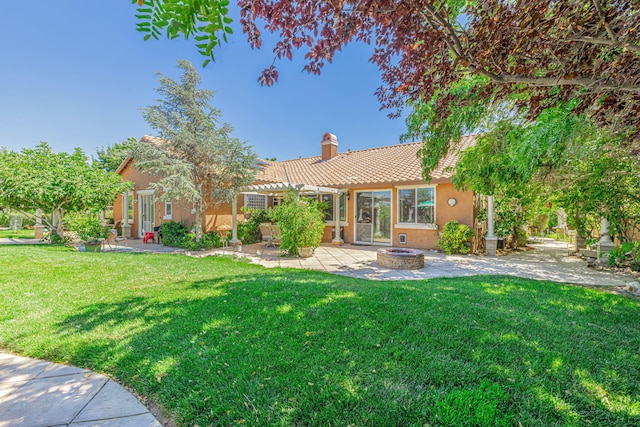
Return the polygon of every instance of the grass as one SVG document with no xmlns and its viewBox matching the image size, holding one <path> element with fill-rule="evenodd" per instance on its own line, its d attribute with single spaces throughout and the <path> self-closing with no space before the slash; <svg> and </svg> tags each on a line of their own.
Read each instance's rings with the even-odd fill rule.
<svg viewBox="0 0 640 427">
<path fill-rule="evenodd" d="M 22 229 L 20 230 L 15 231 L 7 230 L 0 230 L 0 238 L 18 238 L 33 239 L 35 235 L 33 229 L 29 230 L 30 229 Z"/>
<path fill-rule="evenodd" d="M 368 281 L 303 270 L 267 269 L 232 259 L 122 253 L 78 253 L 62 247 L 0 247 L 0 347 L 23 355 L 74 364 L 108 374 L 161 406 L 179 425 L 420 426 L 554 426 L 634 426 L 640 423 L 640 301 L 587 288 L 508 277 L 471 277 L 418 281 Z"/>
</svg>

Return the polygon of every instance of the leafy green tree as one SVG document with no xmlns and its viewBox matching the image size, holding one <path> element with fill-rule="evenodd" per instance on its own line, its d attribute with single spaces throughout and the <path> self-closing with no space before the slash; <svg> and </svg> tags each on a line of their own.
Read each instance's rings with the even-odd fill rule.
<svg viewBox="0 0 640 427">
<path fill-rule="evenodd" d="M 52 218 L 42 218 L 50 228 L 56 229 L 58 235 L 62 235 L 66 213 L 88 211 L 97 212 L 112 204 L 118 194 L 131 188 L 131 183 L 122 181 L 121 177 L 111 172 L 106 172 L 96 164 L 90 164 L 88 159 L 81 149 L 76 148 L 73 153 L 54 153 L 46 142 L 42 142 L 34 149 L 24 149 L 20 152 L 9 151 L 5 150 L 1 152 L 0 171 L 0 204 L 21 212 L 33 219 L 32 211 L 39 208 L 52 214 Z"/>
<path fill-rule="evenodd" d="M 565 208 L 571 226 L 576 228 L 581 236 L 591 235 L 599 225 L 599 218 L 604 217 L 610 220 L 612 233 L 623 240 L 631 236 L 635 224 L 639 224 L 640 193 L 640 165 L 637 160 L 605 131 L 599 130 L 584 116 L 575 116 L 571 103 L 546 109 L 533 124 L 514 116 L 497 122 L 490 131 L 478 136 L 476 145 L 466 149 L 457 165 L 453 181 L 458 187 L 470 188 L 479 193 L 495 195 L 501 208 L 496 211 L 504 219 L 503 223 L 513 225 L 499 231 L 505 233 L 509 227 L 513 236 L 517 237 L 524 220 L 531 217 L 537 206 L 553 201 L 553 206 Z"/>
<path fill-rule="evenodd" d="M 125 141 L 97 149 L 97 159 L 93 159 L 106 171 L 115 172 L 122 162 L 131 154 L 133 149 L 137 143 L 137 139 L 130 137 Z"/>
<path fill-rule="evenodd" d="M 145 108 L 143 114 L 150 126 L 158 132 L 159 138 L 143 137 L 134 150 L 134 160 L 138 168 L 159 178 L 152 186 L 164 200 L 179 199 L 195 210 L 196 230 L 196 242 L 200 241 L 203 231 L 203 215 L 207 208 L 215 204 L 233 202 L 241 187 L 253 183 L 257 170 L 258 160 L 256 155 L 248 145 L 231 135 L 233 128 L 228 123 L 220 124 L 221 112 L 209 105 L 214 92 L 198 88 L 201 78 L 190 62 L 181 59 L 177 66 L 183 70 L 182 78 L 177 82 L 163 74 L 158 74 L 160 86 L 157 90 L 161 97 L 157 104 Z"/>
</svg>

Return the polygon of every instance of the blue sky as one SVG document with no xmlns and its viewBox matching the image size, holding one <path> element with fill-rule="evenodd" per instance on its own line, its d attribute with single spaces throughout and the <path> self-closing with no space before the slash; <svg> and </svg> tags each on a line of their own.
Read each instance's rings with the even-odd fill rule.
<svg viewBox="0 0 640 427">
<path fill-rule="evenodd" d="M 340 151 L 396 144 L 406 127 L 402 119 L 391 120 L 381 111 L 374 92 L 380 84 L 379 71 L 367 61 L 373 48 L 365 45 L 353 45 L 337 55 L 318 77 L 303 72 L 303 52 L 294 53 L 294 62 L 279 61 L 280 81 L 273 87 L 261 87 L 257 81 L 261 70 L 270 65 L 274 57 L 268 39 L 261 50 L 251 50 L 239 28 L 230 38 L 230 42 L 216 52 L 216 61 L 201 69 L 203 57 L 196 52 L 193 40 L 145 40 L 135 29 L 135 9 L 129 0 L 92 1 L 68 0 L 59 2 L 48 0 L 4 2 L 2 10 L 3 22 L 0 32 L 0 145 L 11 150 L 33 147 L 41 141 L 47 141 L 55 151 L 69 151 L 79 146 L 89 155 L 94 155 L 97 148 L 153 132 L 142 117 L 140 109 L 156 101 L 157 71 L 177 79 L 181 75 L 175 63 L 180 59 L 187 59 L 197 66 L 203 78 L 203 87 L 217 92 L 211 104 L 222 111 L 224 120 L 235 127 L 235 136 L 252 145 L 259 156 L 286 159 L 319 155 L 322 133 L 331 132 L 338 136 Z"/>
</svg>

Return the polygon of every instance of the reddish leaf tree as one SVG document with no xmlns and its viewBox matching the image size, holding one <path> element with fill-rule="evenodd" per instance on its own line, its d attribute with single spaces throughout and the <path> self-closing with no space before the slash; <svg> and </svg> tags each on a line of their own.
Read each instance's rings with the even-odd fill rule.
<svg viewBox="0 0 640 427">
<path fill-rule="evenodd" d="M 460 0 L 393 1 L 389 0 L 298 0 L 239 0 L 241 26 L 252 47 L 260 48 L 262 44 L 261 27 L 281 37 L 273 49 L 277 58 L 292 58 L 293 49 L 303 49 L 306 61 L 305 70 L 316 75 L 346 44 L 361 41 L 375 46 L 371 61 L 380 67 L 384 85 L 376 91 L 382 105 L 395 115 L 409 102 L 415 104 L 428 103 L 436 113 L 429 116 L 431 127 L 437 127 L 439 121 L 449 119 L 452 114 L 452 103 L 497 103 L 516 100 L 516 108 L 526 111 L 531 120 L 547 107 L 574 99 L 574 114 L 588 113 L 598 124 L 624 131 L 636 140 L 640 134 L 640 46 L 637 41 L 640 28 L 640 0 L 478 0 L 474 1 Z M 203 54 L 213 57 L 210 35 L 225 31 L 224 20 L 219 17 L 227 14 L 228 1 L 199 0 L 144 0 L 141 29 L 152 34 L 165 27 L 170 37 L 180 33 L 210 42 L 198 45 Z M 262 84 L 271 85 L 279 78 L 276 68 L 272 65 L 264 70 L 259 80 Z M 464 96 L 451 90 L 470 78 L 473 84 L 465 85 Z M 210 11 L 219 3 L 224 10 L 217 14 Z"/>
</svg>

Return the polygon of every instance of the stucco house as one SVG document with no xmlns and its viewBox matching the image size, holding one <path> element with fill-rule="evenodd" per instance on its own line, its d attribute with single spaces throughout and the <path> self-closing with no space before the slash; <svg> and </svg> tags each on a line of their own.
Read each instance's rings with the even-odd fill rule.
<svg viewBox="0 0 640 427">
<path fill-rule="evenodd" d="M 451 182 L 452 169 L 459 157 L 459 152 L 475 142 L 474 136 L 464 137 L 457 151 L 444 158 L 432 175 L 432 182 L 423 181 L 421 163 L 417 153 L 423 143 L 412 143 L 340 152 L 336 136 L 327 132 L 321 139 L 318 156 L 273 162 L 264 161 L 253 185 L 244 189 L 234 204 L 223 204 L 209 209 L 205 214 L 205 231 L 216 231 L 232 226 L 232 235 L 235 240 L 235 225 L 244 218 L 240 207 L 265 208 L 278 204 L 284 192 L 293 190 L 306 197 L 317 197 L 329 204 L 323 241 L 337 243 L 371 244 L 426 249 L 435 248 L 434 242 L 445 223 L 453 219 L 474 228 L 474 192 L 456 190 Z M 192 224 L 195 219 L 190 207 L 181 205 L 179 201 L 167 202 L 155 200 L 154 191 L 149 187 L 155 178 L 136 170 L 134 159 L 126 159 L 116 171 L 124 178 L 134 183 L 134 188 L 129 193 L 120 195 L 114 205 L 115 220 L 121 225 L 123 234 L 128 237 L 140 237 L 163 222 L 171 220 Z M 147 141 L 162 141 L 154 137 L 144 136 Z"/>
</svg>

